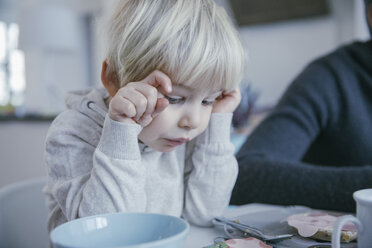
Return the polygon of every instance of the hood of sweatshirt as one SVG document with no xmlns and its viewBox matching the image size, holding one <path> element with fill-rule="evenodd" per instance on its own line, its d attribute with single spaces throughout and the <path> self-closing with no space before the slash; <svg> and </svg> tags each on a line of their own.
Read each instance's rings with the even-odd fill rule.
<svg viewBox="0 0 372 248">
<path fill-rule="evenodd" d="M 107 113 L 108 109 L 105 103 L 105 99 L 109 97 L 108 92 L 102 87 L 97 87 L 88 89 L 85 90 L 73 91 L 66 94 L 65 99 L 65 103 L 68 109 L 77 111 L 82 114 L 87 116 L 96 122 L 101 126 L 103 126 L 104 120 Z"/>
<path fill-rule="evenodd" d="M 69 92 L 65 97 L 65 103 L 68 109 L 76 111 L 88 117 L 94 121 L 98 125 L 102 128 L 108 111 L 105 101 L 109 96 L 109 95 L 105 88 L 101 87 L 97 87 L 89 89 Z M 139 146 L 142 152 L 153 152 L 154 150 L 146 145 L 140 142 Z"/>
</svg>

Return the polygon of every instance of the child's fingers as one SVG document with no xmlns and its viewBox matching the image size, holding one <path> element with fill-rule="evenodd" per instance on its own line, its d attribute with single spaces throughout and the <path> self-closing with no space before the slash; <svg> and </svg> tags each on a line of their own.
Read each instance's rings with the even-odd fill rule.
<svg viewBox="0 0 372 248">
<path fill-rule="evenodd" d="M 170 78 L 163 72 L 155 70 L 144 79 L 138 82 L 133 82 L 129 83 L 118 91 L 111 101 L 110 106 L 110 116 L 114 115 L 114 119 L 120 119 L 131 118 L 142 126 L 146 126 L 152 121 L 153 117 L 164 110 L 168 105 L 168 101 L 164 98 L 158 98 L 158 92 L 168 93 L 172 91 L 172 86 Z M 163 88 L 159 92 L 158 88 Z"/>
<path fill-rule="evenodd" d="M 239 88 L 237 88 L 232 91 L 227 93 L 230 95 L 237 98 L 241 98 L 241 93 Z"/>
<path fill-rule="evenodd" d="M 214 113 L 219 112 L 232 112 L 235 110 L 239 103 L 241 99 L 241 94 L 239 88 L 237 88 L 229 92 L 224 91 L 216 100 L 213 106 L 212 112 Z"/>
<path fill-rule="evenodd" d="M 144 95 L 139 91 L 135 88 L 131 87 L 127 87 L 126 90 L 121 91 L 119 96 L 130 101 L 135 107 L 135 112 L 136 110 L 135 116 L 130 116 L 133 117 L 134 117 L 137 122 L 142 116 L 146 110 L 148 102 L 148 101 L 145 95 Z"/>
<path fill-rule="evenodd" d="M 220 96 L 215 100 L 219 101 L 234 101 L 232 100 L 239 101 L 240 103 L 241 95 L 240 90 L 237 88 L 233 90 L 228 92 L 226 91 L 222 92 Z"/>
<path fill-rule="evenodd" d="M 154 117 L 158 115 L 160 113 L 169 105 L 169 101 L 167 99 L 163 98 L 158 98 L 157 101 L 155 108 L 155 110 L 152 115 L 152 117 Z"/>
<path fill-rule="evenodd" d="M 148 125 L 152 122 L 153 119 L 151 115 L 145 115 L 143 116 L 142 116 L 140 120 L 137 123 L 141 125 L 143 127 L 147 126 Z"/>
<path fill-rule="evenodd" d="M 158 98 L 154 112 L 150 115 L 146 114 L 143 115 L 139 121 L 136 121 L 143 127 L 144 127 L 150 124 L 154 118 L 166 108 L 169 104 L 168 100 L 164 98 Z"/>
<path fill-rule="evenodd" d="M 121 121 L 122 119 L 135 117 L 136 113 L 136 109 L 134 105 L 129 100 L 122 97 L 114 97 L 110 102 L 110 112 L 109 114 L 112 119 L 117 121 Z"/>
<path fill-rule="evenodd" d="M 222 98 L 231 96 L 233 97 L 237 97 L 239 98 L 241 94 L 240 91 L 240 89 L 238 88 L 233 89 L 235 90 L 230 91 L 226 91 L 222 92 Z"/>
<path fill-rule="evenodd" d="M 139 92 L 144 95 L 147 100 L 147 105 L 144 113 L 142 114 L 145 115 L 150 115 L 154 112 L 156 103 L 157 101 L 158 90 L 154 87 L 145 83 L 139 82 L 135 83 L 131 83 L 135 89 Z"/>
<path fill-rule="evenodd" d="M 155 87 L 156 88 L 161 87 L 166 93 L 170 93 L 172 90 L 172 86 L 171 79 L 164 73 L 158 70 L 156 70 L 151 73 L 144 79 L 142 81 Z"/>
</svg>

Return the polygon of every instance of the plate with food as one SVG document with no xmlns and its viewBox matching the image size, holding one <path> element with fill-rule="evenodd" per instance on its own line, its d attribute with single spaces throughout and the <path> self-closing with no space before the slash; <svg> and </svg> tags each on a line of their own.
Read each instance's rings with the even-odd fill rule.
<svg viewBox="0 0 372 248">
<path fill-rule="evenodd" d="M 311 209 L 307 207 L 299 206 L 290 206 L 286 207 L 280 207 L 242 215 L 230 219 L 234 221 L 260 229 L 266 234 L 271 235 L 294 234 L 292 238 L 275 243 L 275 247 L 281 248 L 282 247 L 300 248 L 318 244 L 330 244 L 332 233 L 332 225 L 336 218 L 343 214 L 336 213 L 317 211 Z M 352 223 L 345 225 L 343 232 L 342 233 L 342 238 L 345 243 L 341 246 L 350 248 L 358 246 L 354 241 L 355 241 L 357 234 L 356 228 Z"/>
<path fill-rule="evenodd" d="M 320 211 L 311 211 L 306 213 L 294 214 L 285 219 L 288 224 L 296 229 L 299 235 L 306 238 L 310 238 L 318 240 L 327 241 L 331 241 L 332 239 L 333 224 L 339 216 L 331 214 L 326 212 Z M 357 228 L 354 223 L 349 223 L 345 224 L 342 228 L 341 233 L 341 242 L 350 242 L 356 240 L 357 236 Z"/>
<path fill-rule="evenodd" d="M 237 239 L 230 239 L 223 241 L 217 243 L 213 245 L 205 247 L 203 248 L 273 248 L 273 246 L 268 245 L 261 241 L 261 240 L 251 237 L 247 238 Z"/>
</svg>

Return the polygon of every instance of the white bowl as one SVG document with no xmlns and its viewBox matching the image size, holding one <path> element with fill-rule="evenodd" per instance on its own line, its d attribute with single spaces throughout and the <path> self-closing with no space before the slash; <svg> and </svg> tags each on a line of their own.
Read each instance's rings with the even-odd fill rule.
<svg viewBox="0 0 372 248">
<path fill-rule="evenodd" d="M 94 248 L 98 247 L 111 248 L 130 248 L 134 247 L 139 248 L 182 248 L 189 230 L 189 224 L 184 220 L 180 218 L 161 214 L 147 213 L 111 213 L 81 218 L 63 224 L 57 227 L 51 232 L 50 237 L 54 248 Z"/>
</svg>

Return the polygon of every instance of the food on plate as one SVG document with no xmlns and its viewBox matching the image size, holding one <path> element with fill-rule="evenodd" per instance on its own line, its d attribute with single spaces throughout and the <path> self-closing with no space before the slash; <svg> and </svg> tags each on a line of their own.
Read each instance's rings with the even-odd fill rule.
<svg viewBox="0 0 372 248">
<path fill-rule="evenodd" d="M 297 229 L 300 236 L 305 237 L 309 237 L 320 240 L 331 241 L 332 237 L 332 233 L 333 229 L 332 226 L 335 221 L 337 217 L 324 212 L 315 211 L 307 213 L 295 214 L 290 216 L 286 218 L 287 224 Z M 341 232 L 341 242 L 349 242 L 355 240 L 357 237 L 357 229 L 355 225 L 351 222 L 344 225 Z"/>
<path fill-rule="evenodd" d="M 272 246 L 266 244 L 262 241 L 258 239 L 251 237 L 250 238 L 238 239 L 230 239 L 216 244 L 211 246 L 205 247 L 206 248 L 272 248 Z"/>
<path fill-rule="evenodd" d="M 232 239 L 225 241 L 229 248 L 272 248 L 272 246 L 266 244 L 262 241 L 258 239 L 251 237 L 250 238 L 240 239 Z"/>
</svg>

